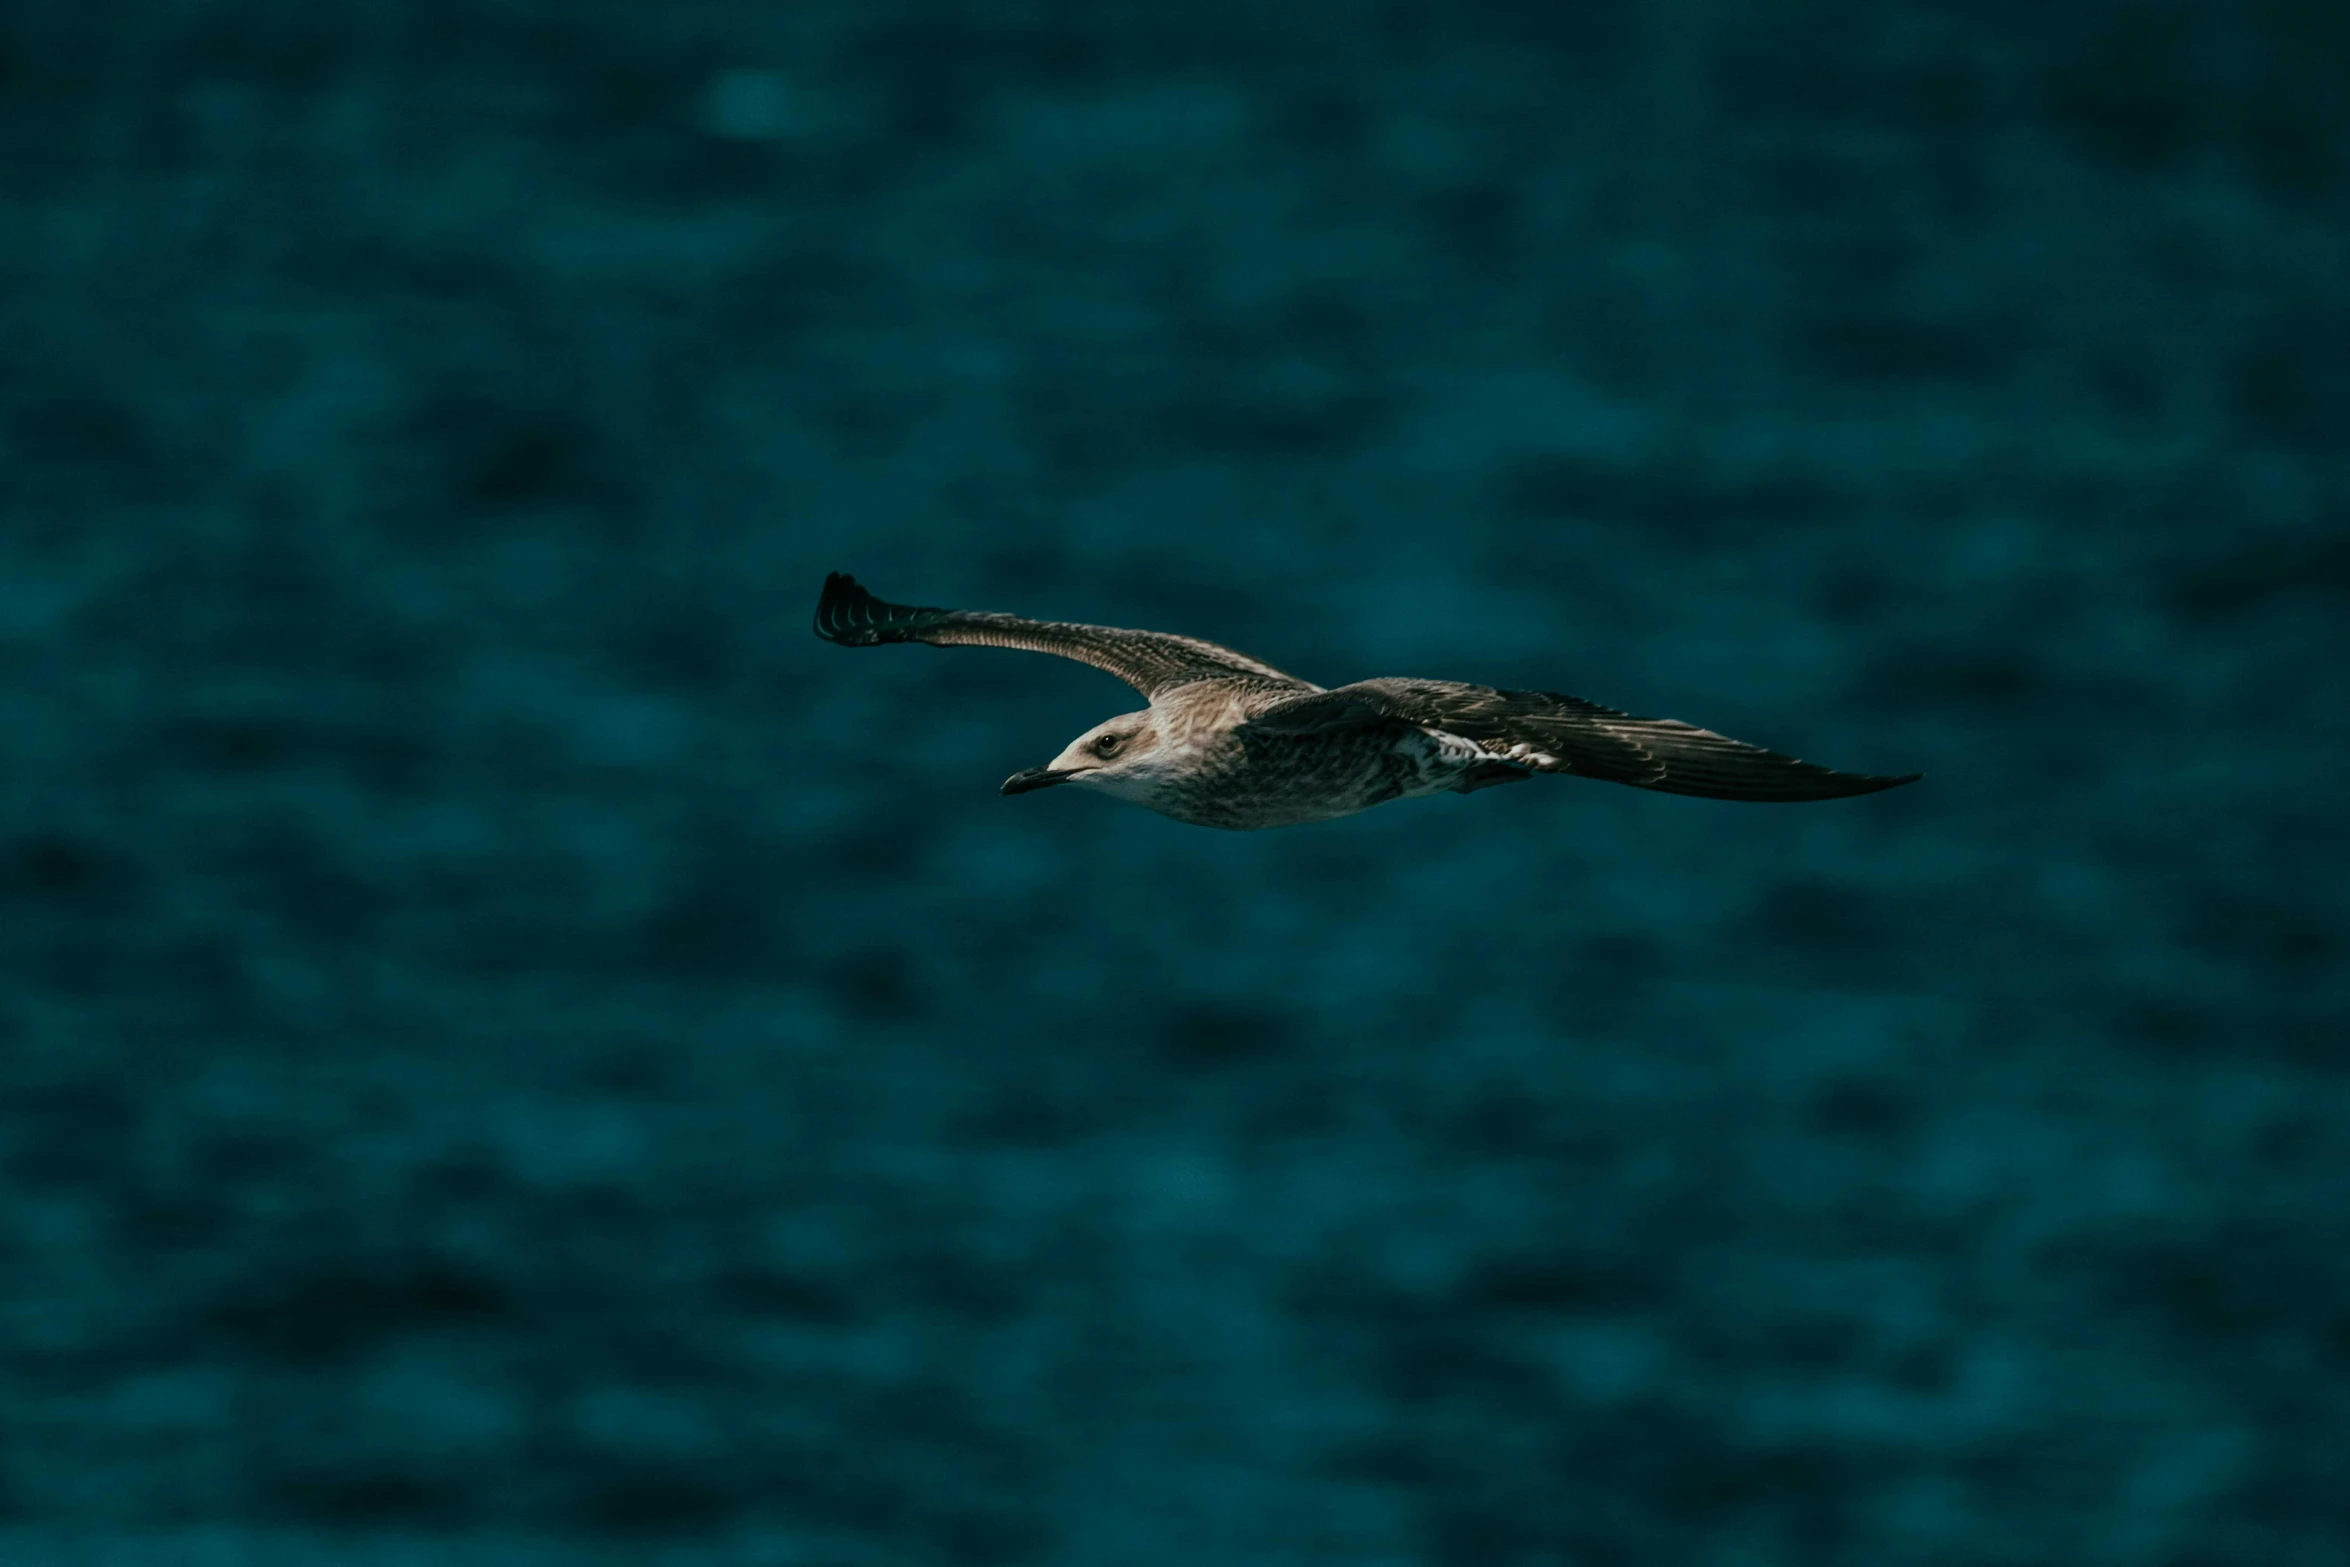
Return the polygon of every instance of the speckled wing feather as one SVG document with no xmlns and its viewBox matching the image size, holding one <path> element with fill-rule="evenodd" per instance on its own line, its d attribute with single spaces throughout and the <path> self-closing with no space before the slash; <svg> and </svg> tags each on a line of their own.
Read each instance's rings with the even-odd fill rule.
<svg viewBox="0 0 2350 1567">
<path fill-rule="evenodd" d="M 1266 733 L 1309 734 L 1398 720 L 1473 740 L 1496 758 L 1531 769 L 1605 780 L 1657 791 L 1719 799 L 1758 801 L 1807 801 L 1870 793 L 1913 781 L 1921 774 L 1893 776 L 1846 773 L 1811 764 L 1675 720 L 1640 718 L 1571 696 L 1436 681 L 1382 678 L 1283 700 L 1256 714 L 1251 725 Z"/>
<path fill-rule="evenodd" d="M 1055 654 L 1110 672 L 1153 700 L 1163 692 L 1202 680 L 1242 678 L 1253 684 L 1310 693 L 1318 688 L 1247 656 L 1206 641 L 1163 633 L 1033 620 L 1010 615 L 889 604 L 875 597 L 844 573 L 829 574 L 815 616 L 816 636 L 848 647 L 904 642 L 1005 647 Z"/>
</svg>

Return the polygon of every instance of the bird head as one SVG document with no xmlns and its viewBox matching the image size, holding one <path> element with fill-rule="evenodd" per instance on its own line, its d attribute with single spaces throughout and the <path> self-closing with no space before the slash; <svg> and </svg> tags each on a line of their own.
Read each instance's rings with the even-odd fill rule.
<svg viewBox="0 0 2350 1567">
<path fill-rule="evenodd" d="M 1000 792 L 1010 796 L 1066 782 L 1094 787 L 1119 796 L 1146 795 L 1164 762 L 1160 735 L 1152 711 L 1145 710 L 1112 718 L 1079 736 L 1046 766 L 1014 774 L 1003 783 Z"/>
</svg>

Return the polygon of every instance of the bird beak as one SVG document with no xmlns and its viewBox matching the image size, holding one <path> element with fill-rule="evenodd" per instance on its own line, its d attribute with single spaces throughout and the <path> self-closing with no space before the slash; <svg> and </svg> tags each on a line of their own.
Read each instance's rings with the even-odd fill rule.
<svg viewBox="0 0 2350 1567">
<path fill-rule="evenodd" d="M 1003 782 L 1000 793 L 1007 796 L 1020 794 L 1048 787 L 1074 776 L 1074 770 L 1056 770 L 1048 768 L 1039 768 L 1016 773 Z"/>
</svg>

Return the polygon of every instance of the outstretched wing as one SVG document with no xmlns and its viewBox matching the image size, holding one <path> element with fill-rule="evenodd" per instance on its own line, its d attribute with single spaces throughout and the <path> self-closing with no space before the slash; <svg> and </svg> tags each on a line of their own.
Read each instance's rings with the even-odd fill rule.
<svg viewBox="0 0 2350 1567">
<path fill-rule="evenodd" d="M 1051 653 L 1108 671 L 1153 700 L 1164 691 L 1205 679 L 1244 677 L 1256 683 L 1309 693 L 1318 689 L 1266 664 L 1208 641 L 1162 633 L 1032 620 L 1010 615 L 896 605 L 877 599 L 845 573 L 829 574 L 814 619 L 818 637 L 849 647 L 901 642 L 1004 647 Z"/>
<path fill-rule="evenodd" d="M 1254 716 L 1251 727 L 1274 733 L 1313 733 L 1396 720 L 1442 730 L 1474 741 L 1499 759 L 1539 771 L 1565 773 L 1682 795 L 1750 801 L 1807 801 L 1870 793 L 1914 781 L 1922 775 L 1867 775 L 1834 771 L 1670 719 L 1640 718 L 1571 696 L 1434 681 L 1383 678 L 1284 700 Z"/>
</svg>

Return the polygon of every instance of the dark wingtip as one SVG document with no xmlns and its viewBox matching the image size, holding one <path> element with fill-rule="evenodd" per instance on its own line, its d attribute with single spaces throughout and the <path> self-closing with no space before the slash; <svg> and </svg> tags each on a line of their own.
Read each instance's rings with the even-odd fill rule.
<svg viewBox="0 0 2350 1567">
<path fill-rule="evenodd" d="M 1732 798 L 1766 802 L 1797 803 L 1852 798 L 1881 792 L 1919 781 L 1924 776 L 1921 772 L 1902 775 L 1873 775 L 1814 768 L 1811 764 L 1798 764 L 1798 768 L 1775 780 L 1755 780 L 1758 786 L 1751 792 L 1734 793 L 1697 788 L 1684 791 L 1716 798 Z"/>
<path fill-rule="evenodd" d="M 1664 792 L 1765 803 L 1800 803 L 1859 797 L 1918 782 L 1924 774 L 1876 775 L 1842 772 L 1799 763 L 1793 767 L 1730 781 L 1680 775 L 1666 781 L 1638 785 Z"/>
<path fill-rule="evenodd" d="M 876 598 L 847 573 L 829 572 L 815 614 L 814 627 L 817 637 L 844 646 L 870 646 L 882 643 L 918 640 L 922 630 L 950 612 L 941 609 L 893 604 Z"/>
<path fill-rule="evenodd" d="M 1904 775 L 1873 775 L 1864 777 L 1863 782 L 1865 786 L 1856 792 L 1863 793 L 1880 792 L 1919 781 L 1925 776 L 1921 771 Z"/>
<path fill-rule="evenodd" d="M 815 634 L 825 641 L 854 646 L 873 641 L 870 626 L 878 617 L 869 612 L 858 613 L 878 602 L 847 573 L 831 572 L 827 576 L 814 619 Z"/>
</svg>

